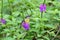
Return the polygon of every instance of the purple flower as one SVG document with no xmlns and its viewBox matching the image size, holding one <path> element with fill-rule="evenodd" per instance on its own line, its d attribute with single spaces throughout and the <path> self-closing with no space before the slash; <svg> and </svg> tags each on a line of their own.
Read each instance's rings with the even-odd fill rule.
<svg viewBox="0 0 60 40">
<path fill-rule="evenodd" d="M 46 9 L 46 4 L 41 4 L 40 7 L 40 11 L 43 12 L 44 11 L 45 13 Z"/>
<path fill-rule="evenodd" d="M 1 17 L 0 22 L 3 24 L 7 23 L 6 22 L 6 20 L 2 18 Z"/>
<path fill-rule="evenodd" d="M 22 23 L 22 27 L 23 26 L 25 30 L 29 30 L 30 26 L 29 23 L 23 21 Z"/>
</svg>

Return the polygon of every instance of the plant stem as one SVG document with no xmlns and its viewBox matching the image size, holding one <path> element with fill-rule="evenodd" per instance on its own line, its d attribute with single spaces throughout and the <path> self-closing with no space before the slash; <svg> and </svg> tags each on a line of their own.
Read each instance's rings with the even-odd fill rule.
<svg viewBox="0 0 60 40">
<path fill-rule="evenodd" d="M 9 6 L 10 14 L 12 17 L 12 7 L 10 1 L 8 0 Z M 12 21 L 12 18 L 11 19 Z"/>
<path fill-rule="evenodd" d="M 43 18 L 43 12 L 41 12 L 41 18 Z"/>
<path fill-rule="evenodd" d="M 41 18 L 43 18 L 43 12 L 41 12 Z M 43 7 L 45 3 L 45 0 L 43 2 Z"/>
<path fill-rule="evenodd" d="M 1 18 L 3 18 L 3 0 L 1 0 L 2 4 L 1 5 Z"/>
<path fill-rule="evenodd" d="M 43 4 L 45 4 L 45 0 L 44 0 Z"/>
</svg>

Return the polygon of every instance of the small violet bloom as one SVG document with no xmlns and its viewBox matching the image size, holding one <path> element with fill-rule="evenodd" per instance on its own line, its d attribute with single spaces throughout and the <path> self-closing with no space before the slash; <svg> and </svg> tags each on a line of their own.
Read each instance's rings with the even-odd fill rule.
<svg viewBox="0 0 60 40">
<path fill-rule="evenodd" d="M 43 12 L 44 11 L 45 13 L 46 9 L 46 4 L 41 4 L 40 7 L 40 11 Z"/>
<path fill-rule="evenodd" d="M 2 18 L 1 17 L 0 22 L 3 24 L 7 23 L 6 22 L 6 20 Z"/>
<path fill-rule="evenodd" d="M 25 30 L 29 30 L 30 26 L 29 23 L 23 21 L 22 23 L 22 27 L 23 26 Z"/>
</svg>

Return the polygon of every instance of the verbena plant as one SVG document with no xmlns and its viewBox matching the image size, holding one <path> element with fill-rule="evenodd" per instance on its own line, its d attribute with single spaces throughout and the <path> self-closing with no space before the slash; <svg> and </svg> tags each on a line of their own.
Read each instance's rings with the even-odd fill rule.
<svg viewBox="0 0 60 40">
<path fill-rule="evenodd" d="M 60 35 L 58 31 L 58 26 L 60 25 L 60 4 L 59 0 L 47 0 L 45 1 L 46 7 L 46 12 L 43 12 L 43 16 L 41 19 L 41 12 L 39 8 L 41 3 L 42 4 L 44 1 L 45 0 L 0 0 L 0 18 L 1 18 L 5 19 L 6 23 L 7 24 L 2 24 L 0 21 L 0 40 L 31 40 L 35 39 L 40 40 L 52 40 L 52 39 L 56 40 L 60 40 L 59 37 L 60 39 Z M 30 22 L 29 20 L 30 25 L 30 29 L 26 31 L 22 26 L 21 24 L 22 20 L 24 20 L 26 16 L 27 16 L 30 15 Z M 57 33 L 58 32 L 58 35 Z"/>
</svg>

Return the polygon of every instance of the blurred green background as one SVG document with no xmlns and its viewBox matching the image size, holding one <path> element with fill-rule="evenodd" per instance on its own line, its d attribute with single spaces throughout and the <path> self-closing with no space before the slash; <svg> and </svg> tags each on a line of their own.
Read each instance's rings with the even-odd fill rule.
<svg viewBox="0 0 60 40">
<path fill-rule="evenodd" d="M 42 5 L 43 1 L 44 0 L 3 0 L 3 14 L 2 14 L 4 19 L 8 22 L 5 24 L 1 24 L 0 22 L 0 40 L 32 40 L 35 35 L 36 40 L 37 39 L 38 40 L 52 40 L 53 37 L 55 37 L 58 29 L 58 25 L 60 22 L 60 0 L 53 0 L 55 1 L 49 0 L 45 0 L 46 7 L 47 5 L 46 11 L 47 12 L 43 13 L 43 17 L 42 19 L 40 14 L 41 14 L 39 7 L 41 3 Z M 25 17 L 28 15 L 31 15 L 30 20 L 30 30 L 28 31 L 24 30 L 22 26 L 21 25 L 22 20 L 26 18 Z M 1 17 L 1 10 L 2 6 L 1 8 L 2 2 L 2 0 L 0 0 L 0 19 Z M 55 39 L 56 40 L 60 40 L 60 32 Z M 12 16 L 11 14 L 12 12 Z M 13 20 L 10 20 L 11 19 Z"/>
</svg>

